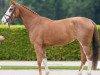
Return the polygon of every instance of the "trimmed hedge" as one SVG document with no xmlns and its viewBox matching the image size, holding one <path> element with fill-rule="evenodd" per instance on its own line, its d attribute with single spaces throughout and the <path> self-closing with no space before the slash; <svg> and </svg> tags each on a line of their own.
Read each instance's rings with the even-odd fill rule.
<svg viewBox="0 0 100 75">
<path fill-rule="evenodd" d="M 2 42 L 0 44 L 0 60 L 21 60 L 25 61 L 23 60 L 27 61 L 36 60 L 36 56 L 34 50 L 34 49 L 31 44 L 28 36 L 28 32 L 26 30 L 24 26 L 19 25 L 15 26 L 11 26 L 11 29 L 8 28 L 8 26 L 0 25 L 0 35 L 3 35 L 6 39 Z M 60 61 L 60 60 L 64 61 L 68 60 L 72 61 L 70 60 L 80 60 L 80 52 L 79 43 L 76 41 L 72 43 L 67 45 L 54 47 L 50 47 L 46 49 L 47 56 L 48 60 L 56 61 Z M 100 26 L 98 26 L 99 30 L 100 33 Z"/>
<path fill-rule="evenodd" d="M 3 35 L 5 38 L 4 42 L 1 42 L 0 45 L 0 60 L 30 60 L 35 59 L 34 54 L 35 54 L 33 49 L 31 45 L 29 40 L 28 35 L 25 28 L 23 27 L 25 26 L 11 26 L 11 29 L 8 28 L 8 26 L 0 26 L 0 35 Z"/>
</svg>

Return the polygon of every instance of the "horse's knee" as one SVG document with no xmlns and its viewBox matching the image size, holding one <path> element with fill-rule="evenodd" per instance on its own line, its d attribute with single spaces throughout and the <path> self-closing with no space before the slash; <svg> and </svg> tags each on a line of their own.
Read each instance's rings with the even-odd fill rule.
<svg viewBox="0 0 100 75">
<path fill-rule="evenodd" d="M 42 54 L 41 55 L 38 51 L 38 54 L 36 51 L 37 62 L 38 66 L 41 66 L 42 60 L 43 59 Z"/>
<path fill-rule="evenodd" d="M 87 46 L 82 46 L 83 48 L 84 54 L 86 55 L 86 59 L 92 60 L 92 53 L 89 47 Z"/>
<path fill-rule="evenodd" d="M 84 59 L 80 62 L 84 65 L 86 62 L 87 61 L 86 58 Z"/>
</svg>

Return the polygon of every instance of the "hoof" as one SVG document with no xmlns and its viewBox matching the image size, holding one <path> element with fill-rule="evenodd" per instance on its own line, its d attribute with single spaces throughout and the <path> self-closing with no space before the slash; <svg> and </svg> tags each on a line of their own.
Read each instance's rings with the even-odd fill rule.
<svg viewBox="0 0 100 75">
<path fill-rule="evenodd" d="M 46 75 L 49 75 L 49 72 L 46 72 Z"/>
<path fill-rule="evenodd" d="M 78 75 L 82 75 L 81 71 L 80 73 L 79 71 Z"/>
<path fill-rule="evenodd" d="M 78 75 L 82 75 L 80 72 Z"/>
<path fill-rule="evenodd" d="M 91 73 L 87 73 L 87 75 L 91 75 Z"/>
</svg>

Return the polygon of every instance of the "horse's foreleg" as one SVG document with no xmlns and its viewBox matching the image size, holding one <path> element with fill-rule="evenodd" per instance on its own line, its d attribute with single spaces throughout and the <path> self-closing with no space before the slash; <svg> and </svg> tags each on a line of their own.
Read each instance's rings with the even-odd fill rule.
<svg viewBox="0 0 100 75">
<path fill-rule="evenodd" d="M 46 75 L 49 75 L 49 69 L 48 68 L 46 55 L 45 48 L 43 51 L 43 62 L 45 69 Z"/>
<path fill-rule="evenodd" d="M 42 61 L 43 57 L 43 50 L 41 46 L 37 44 L 34 44 L 34 46 L 36 54 L 38 67 L 39 71 L 39 75 L 42 75 L 41 66 Z"/>
<path fill-rule="evenodd" d="M 81 47 L 80 45 L 81 57 L 81 65 L 79 71 L 79 75 L 81 75 L 84 68 L 84 66 L 86 62 L 86 57 L 83 51 L 82 45 Z"/>
</svg>

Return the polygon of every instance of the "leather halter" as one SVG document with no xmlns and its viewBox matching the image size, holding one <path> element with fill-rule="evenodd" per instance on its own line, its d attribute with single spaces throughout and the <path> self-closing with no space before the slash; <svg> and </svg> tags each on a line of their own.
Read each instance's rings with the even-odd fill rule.
<svg viewBox="0 0 100 75">
<path fill-rule="evenodd" d="M 14 13 L 16 18 L 16 7 L 14 7 L 14 9 L 12 13 L 10 14 L 12 15 L 9 15 L 5 14 L 4 18 L 6 19 L 6 23 L 8 23 L 8 25 L 11 23 L 12 19 L 13 18 L 11 18 Z M 9 18 L 8 20 L 5 16 L 8 16 Z"/>
</svg>

